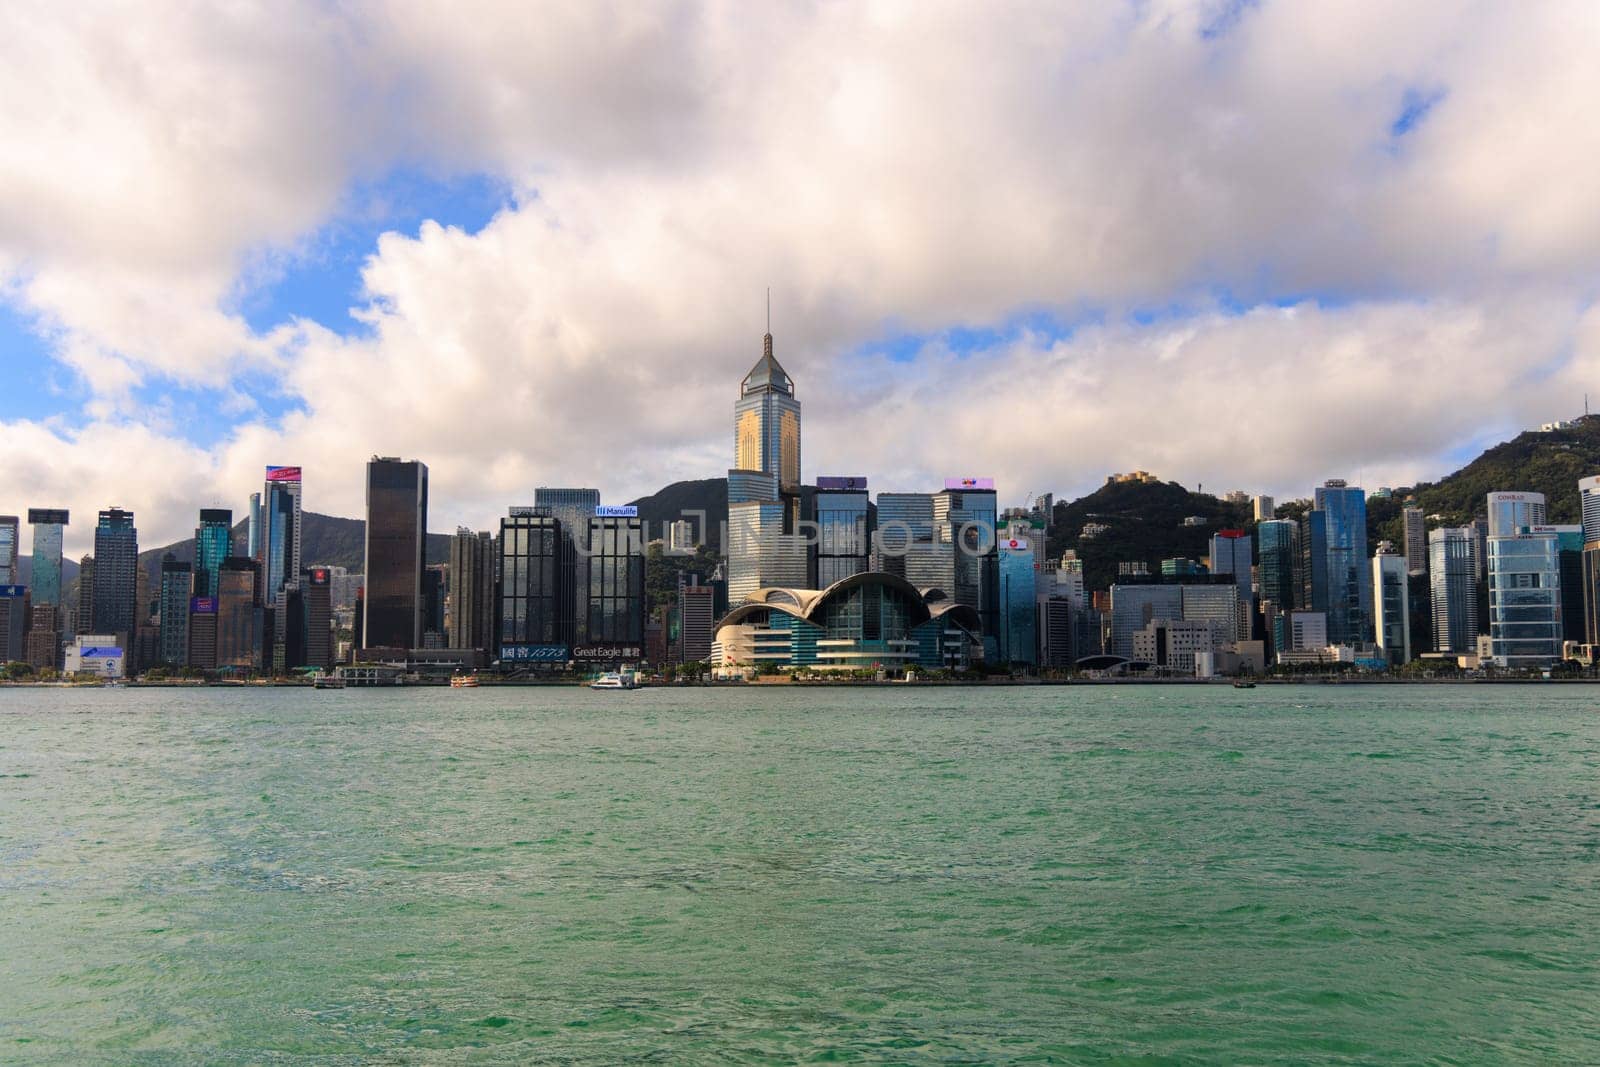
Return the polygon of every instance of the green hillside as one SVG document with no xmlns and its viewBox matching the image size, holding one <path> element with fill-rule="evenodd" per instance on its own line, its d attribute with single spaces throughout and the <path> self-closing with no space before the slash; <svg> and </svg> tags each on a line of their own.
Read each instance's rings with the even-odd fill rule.
<svg viewBox="0 0 1600 1067">
<path fill-rule="evenodd" d="M 335 517 L 312 512 L 302 512 L 302 559 L 305 565 L 342 566 L 355 573 L 364 571 L 364 520 Z M 160 564 L 166 553 L 170 552 L 180 561 L 193 563 L 195 547 L 193 537 L 176 543 L 144 551 L 139 556 L 141 565 L 158 581 Z M 427 563 L 442 563 L 448 560 L 449 535 L 431 533 L 427 535 L 426 554 Z M 235 554 L 245 554 L 247 523 L 240 520 L 232 529 Z"/>
<path fill-rule="evenodd" d="M 719 547 L 721 532 L 727 516 L 727 483 L 725 477 L 672 483 L 655 493 L 630 502 L 638 508 L 649 538 L 665 538 L 668 523 L 687 517 L 696 527 L 696 537 L 705 539 L 708 544 Z M 699 530 L 701 519 L 693 513 L 698 511 L 704 515 L 705 531 Z"/>
<path fill-rule="evenodd" d="M 1214 496 L 1193 492 L 1173 482 L 1109 482 L 1084 498 L 1055 505 L 1048 547 L 1051 558 L 1058 558 L 1065 549 L 1075 548 L 1085 563 L 1086 585 L 1091 589 L 1102 589 L 1114 582 L 1119 562 L 1144 562 L 1156 573 L 1163 559 L 1178 557 L 1201 559 L 1209 554 L 1211 536 L 1219 529 L 1249 526 L 1249 504 L 1230 504 Z M 1110 528 L 1098 537 L 1081 540 L 1080 531 L 1088 523 L 1100 523 Z M 1204 526 L 1184 526 L 1185 517 L 1203 516 Z"/>
</svg>

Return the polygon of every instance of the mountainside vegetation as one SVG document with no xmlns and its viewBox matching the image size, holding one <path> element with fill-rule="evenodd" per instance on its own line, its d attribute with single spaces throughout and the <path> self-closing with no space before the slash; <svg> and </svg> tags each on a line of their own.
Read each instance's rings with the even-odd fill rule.
<svg viewBox="0 0 1600 1067">
<path fill-rule="evenodd" d="M 652 494 L 629 502 L 638 508 L 648 539 L 666 539 L 668 524 L 686 517 L 695 527 L 696 540 L 720 548 L 722 529 L 726 522 L 728 501 L 726 477 L 675 482 Z"/>
<path fill-rule="evenodd" d="M 341 566 L 353 573 L 361 573 L 364 568 L 365 521 L 307 512 L 302 512 L 301 555 L 304 566 Z M 141 552 L 139 558 L 141 566 L 158 582 L 162 559 L 170 551 L 178 561 L 194 563 L 195 539 L 188 539 Z M 450 534 L 428 533 L 425 548 L 426 562 L 430 564 L 447 562 Z M 235 555 L 245 555 L 247 542 L 247 522 L 239 521 L 232 528 Z"/>
<path fill-rule="evenodd" d="M 1157 574 L 1161 560 L 1178 557 L 1200 560 L 1209 555 L 1211 537 L 1218 529 L 1250 527 L 1250 504 L 1227 502 L 1213 495 L 1193 492 L 1173 481 L 1109 481 L 1098 490 L 1077 500 L 1055 505 L 1048 547 L 1050 558 L 1058 560 L 1065 549 L 1074 548 L 1084 563 L 1086 587 L 1102 589 L 1114 582 L 1120 562 L 1144 562 Z M 1096 536 L 1084 538 L 1080 535 L 1087 524 L 1099 524 L 1108 528 Z M 1185 518 L 1203 518 L 1203 525 L 1185 526 Z"/>
</svg>

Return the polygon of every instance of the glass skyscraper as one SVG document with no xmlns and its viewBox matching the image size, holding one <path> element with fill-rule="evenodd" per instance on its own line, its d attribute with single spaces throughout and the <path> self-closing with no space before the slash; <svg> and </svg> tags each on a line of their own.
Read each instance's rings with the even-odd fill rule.
<svg viewBox="0 0 1600 1067">
<path fill-rule="evenodd" d="M 365 589 L 363 639 L 366 647 L 422 648 L 422 591 L 428 499 L 428 469 L 422 462 L 374 456 L 367 465 L 365 552 Z"/>
<path fill-rule="evenodd" d="M 201 509 L 195 535 L 196 542 L 193 581 L 195 596 L 212 597 L 217 595 L 217 583 L 222 561 L 232 556 L 232 512 L 228 509 Z"/>
<path fill-rule="evenodd" d="M 99 512 L 95 538 L 92 608 L 94 634 L 118 636 L 124 650 L 130 650 L 137 620 L 137 575 L 138 537 L 133 513 L 116 507 Z"/>
<path fill-rule="evenodd" d="M 799 535 L 801 405 L 795 397 L 794 383 L 774 355 L 770 331 L 763 338 L 763 354 L 743 380 L 734 410 L 734 466 L 729 470 L 728 591 L 734 605 L 759 588 L 770 586 L 804 587 L 810 580 L 810 549 Z"/>
<path fill-rule="evenodd" d="M 560 519 L 529 507 L 513 508 L 500 524 L 500 577 L 499 643 L 501 660 L 508 662 L 541 661 L 566 663 L 573 641 L 572 592 L 566 583 L 572 573 L 571 559 L 575 542 L 561 527 Z M 530 651 L 531 646 L 543 646 L 539 654 Z"/>
<path fill-rule="evenodd" d="M 19 583 L 18 567 L 20 538 L 20 524 L 17 516 L 0 515 L 0 585 L 8 586 Z"/>
<path fill-rule="evenodd" d="M 65 509 L 29 509 L 28 520 L 33 529 L 33 552 L 31 577 L 32 601 L 35 606 L 46 605 L 61 606 L 62 600 L 63 528 L 69 523 L 69 512 Z"/>
<path fill-rule="evenodd" d="M 1270 603 L 1283 613 L 1297 606 L 1294 577 L 1297 564 L 1298 526 L 1294 521 L 1273 519 L 1258 523 L 1259 558 L 1258 581 L 1260 598 L 1263 604 Z"/>
<path fill-rule="evenodd" d="M 1558 533 L 1544 526 L 1546 512 L 1543 494 L 1524 492 L 1497 492 L 1488 494 L 1488 553 L 1489 617 L 1492 652 L 1495 661 L 1505 667 L 1545 667 L 1561 659 L 1563 634 L 1561 617 L 1560 544 Z"/>
<path fill-rule="evenodd" d="M 591 518 L 588 533 L 589 551 L 587 613 L 587 643 L 641 645 L 644 637 L 645 599 L 645 562 L 641 521 L 636 517 L 603 517 Z"/>
<path fill-rule="evenodd" d="M 1027 535 L 1013 536 L 1008 535 L 1000 539 L 998 546 L 999 604 L 999 655 L 1003 662 L 1032 665 L 1037 663 L 1036 557 L 1034 542 Z M 1043 549 L 1041 529 L 1039 549 Z"/>
<path fill-rule="evenodd" d="M 815 588 L 824 589 L 841 579 L 867 571 L 871 537 L 866 478 L 831 479 L 822 477 L 818 482 L 814 505 L 817 529 Z M 850 483 L 848 488 L 834 483 Z"/>
<path fill-rule="evenodd" d="M 158 659 L 165 667 L 187 667 L 189 659 L 189 621 L 193 572 L 189 563 L 176 560 L 170 552 L 162 561 L 160 577 Z"/>
<path fill-rule="evenodd" d="M 762 356 L 743 380 L 740 396 L 735 405 L 735 469 L 760 471 L 777 476 L 781 492 L 799 492 L 801 465 L 801 405 L 795 397 L 794 383 L 774 356 L 772 334 L 764 334 Z"/>
<path fill-rule="evenodd" d="M 564 569 L 559 581 L 570 602 L 564 609 L 567 617 L 573 621 L 572 633 L 564 640 L 581 643 L 586 640 L 587 625 L 586 598 L 588 586 L 588 565 L 587 546 L 583 541 L 600 504 L 600 491 L 590 488 L 537 487 L 535 491 L 534 507 L 538 513 L 552 516 L 559 521 L 558 535 L 567 539 L 572 550 L 563 554 L 561 565 Z"/>
<path fill-rule="evenodd" d="M 1471 527 L 1440 527 L 1429 532 L 1429 579 L 1435 650 L 1446 653 L 1466 654 L 1474 652 L 1479 631 L 1476 538 Z"/>
<path fill-rule="evenodd" d="M 1329 481 L 1314 491 L 1314 510 L 1325 515 L 1327 606 L 1311 602 L 1312 610 L 1326 610 L 1329 643 L 1353 645 L 1369 641 L 1372 635 L 1371 588 L 1367 540 L 1365 491 L 1337 479 Z"/>
<path fill-rule="evenodd" d="M 276 605 L 281 591 L 286 583 L 297 581 L 301 570 L 301 519 L 302 471 L 300 467 L 270 466 L 266 468 L 263 502 L 264 527 L 262 541 L 265 568 L 262 598 L 264 606 L 272 607 Z"/>
</svg>

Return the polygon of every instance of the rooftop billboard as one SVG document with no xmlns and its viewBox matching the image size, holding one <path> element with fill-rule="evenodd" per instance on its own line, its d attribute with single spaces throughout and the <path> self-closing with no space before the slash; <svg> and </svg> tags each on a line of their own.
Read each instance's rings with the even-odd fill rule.
<svg viewBox="0 0 1600 1067">
<path fill-rule="evenodd" d="M 866 490 L 869 482 L 865 476 L 821 476 L 816 479 L 816 487 L 820 490 Z"/>
<path fill-rule="evenodd" d="M 614 506 L 600 505 L 595 508 L 595 518 L 633 518 L 638 516 L 638 508 L 634 505 Z"/>
<path fill-rule="evenodd" d="M 298 466 L 267 466 L 265 480 L 269 482 L 288 481 L 298 482 L 302 480 L 301 475 L 302 468 Z"/>
<path fill-rule="evenodd" d="M 944 483 L 944 489 L 949 490 L 987 490 L 992 492 L 995 488 L 993 477 L 968 477 L 966 478 L 947 478 Z"/>
</svg>

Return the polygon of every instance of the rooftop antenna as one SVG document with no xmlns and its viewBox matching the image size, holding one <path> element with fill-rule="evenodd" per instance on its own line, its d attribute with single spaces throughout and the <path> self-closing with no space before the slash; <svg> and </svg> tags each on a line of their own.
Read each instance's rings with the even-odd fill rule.
<svg viewBox="0 0 1600 1067">
<path fill-rule="evenodd" d="M 770 285 L 766 290 L 766 333 L 770 335 Z"/>
</svg>

